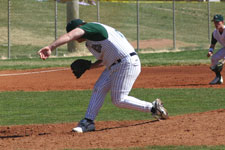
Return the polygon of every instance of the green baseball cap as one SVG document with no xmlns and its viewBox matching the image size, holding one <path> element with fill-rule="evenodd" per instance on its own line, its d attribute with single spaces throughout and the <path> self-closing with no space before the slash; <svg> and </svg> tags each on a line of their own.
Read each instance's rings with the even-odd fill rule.
<svg viewBox="0 0 225 150">
<path fill-rule="evenodd" d="M 212 20 L 213 21 L 218 21 L 216 22 L 224 21 L 224 19 L 222 15 L 218 14 L 214 15 L 214 16 Z"/>
<path fill-rule="evenodd" d="M 74 29 L 78 27 L 78 26 L 86 23 L 86 22 L 80 19 L 76 19 L 72 20 L 68 23 L 66 27 L 66 31 L 69 32 Z"/>
</svg>

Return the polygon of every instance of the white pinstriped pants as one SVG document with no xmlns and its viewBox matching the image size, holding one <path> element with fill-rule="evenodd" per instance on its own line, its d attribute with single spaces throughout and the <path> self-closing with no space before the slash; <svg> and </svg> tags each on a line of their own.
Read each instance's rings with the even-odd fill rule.
<svg viewBox="0 0 225 150">
<path fill-rule="evenodd" d="M 225 58 L 225 47 L 224 47 L 220 49 L 214 54 L 213 55 L 211 58 L 211 64 L 212 66 L 216 65 L 218 61 Z"/>
<path fill-rule="evenodd" d="M 94 87 L 87 111 L 86 110 L 85 118 L 92 119 L 90 120 L 95 120 L 96 117 L 99 111 L 103 104 L 106 94 L 110 91 L 111 91 L 111 95 L 112 103 L 118 107 L 122 108 L 126 108 L 140 111 L 145 112 L 151 112 L 152 104 L 152 103 L 137 99 L 137 98 L 128 95 L 131 90 L 134 83 L 140 73 L 141 69 L 141 66 L 139 58 L 137 55 L 133 55 L 135 56 L 126 56 L 128 57 L 122 59 L 120 63 L 118 63 L 110 68 L 111 69 L 105 69 L 99 78 Z"/>
</svg>

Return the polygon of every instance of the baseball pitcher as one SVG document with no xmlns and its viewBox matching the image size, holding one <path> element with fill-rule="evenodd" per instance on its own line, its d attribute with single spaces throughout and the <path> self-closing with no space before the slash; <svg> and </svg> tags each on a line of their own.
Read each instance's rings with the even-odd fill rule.
<svg viewBox="0 0 225 150">
<path fill-rule="evenodd" d="M 87 132 L 95 130 L 95 126 L 94 121 L 99 111 L 103 104 L 106 95 L 110 90 L 112 103 L 118 107 L 136 110 L 144 112 L 151 113 L 158 119 L 168 119 L 168 113 L 166 109 L 165 109 L 161 100 L 157 99 L 152 102 L 144 101 L 128 95 L 135 81 L 139 75 L 141 71 L 141 64 L 138 56 L 134 49 L 121 32 L 120 32 L 109 26 L 100 23 L 94 22 L 87 23 L 80 19 L 75 19 L 68 23 L 66 29 L 67 33 L 58 38 L 58 39 L 49 45 L 39 50 L 39 54 L 41 59 L 46 59 L 51 55 L 51 51 L 59 46 L 69 42 L 70 41 L 75 40 L 79 42 L 86 42 L 86 46 L 90 52 L 94 55 L 97 61 L 93 63 L 91 61 L 80 59 L 74 61 L 71 65 L 71 69 L 74 74 L 76 78 L 80 78 L 83 73 L 87 70 L 105 65 L 105 69 L 95 84 L 85 116 L 72 131 L 77 132 Z"/>
</svg>

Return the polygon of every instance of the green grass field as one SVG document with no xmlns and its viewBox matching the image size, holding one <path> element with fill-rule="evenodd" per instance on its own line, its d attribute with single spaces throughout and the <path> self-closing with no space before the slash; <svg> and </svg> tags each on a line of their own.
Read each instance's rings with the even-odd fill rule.
<svg viewBox="0 0 225 150">
<path fill-rule="evenodd" d="M 89 100 L 91 93 L 88 89 L 83 91 L 60 91 L 38 92 L 24 92 L 20 91 L 16 92 L 0 92 L 0 104 L 1 108 L 0 113 L 0 121 L 1 125 L 29 124 L 55 123 L 70 122 L 76 122 L 80 120 L 85 113 Z M 169 112 L 170 116 L 201 112 L 223 108 L 224 108 L 224 101 L 223 97 L 224 89 L 219 89 L 203 88 L 201 89 L 133 89 L 130 95 L 146 100 L 150 102 L 159 97 L 164 101 L 165 105 Z M 121 109 L 116 107 L 112 104 L 110 100 L 110 96 L 108 95 L 105 102 L 98 115 L 97 120 L 143 120 L 147 119 L 152 118 L 150 114 L 134 111 L 126 109 Z M 217 99 L 216 104 L 215 99 Z"/>
</svg>

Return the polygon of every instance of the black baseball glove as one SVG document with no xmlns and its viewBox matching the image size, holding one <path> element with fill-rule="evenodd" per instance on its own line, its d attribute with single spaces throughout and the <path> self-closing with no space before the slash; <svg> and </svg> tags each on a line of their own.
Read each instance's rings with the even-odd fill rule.
<svg viewBox="0 0 225 150">
<path fill-rule="evenodd" d="M 71 65 L 71 69 L 73 73 L 76 77 L 77 79 L 81 77 L 81 76 L 86 70 L 90 69 L 91 65 L 91 61 L 82 59 L 77 59 L 79 60 L 75 60 Z"/>
</svg>

